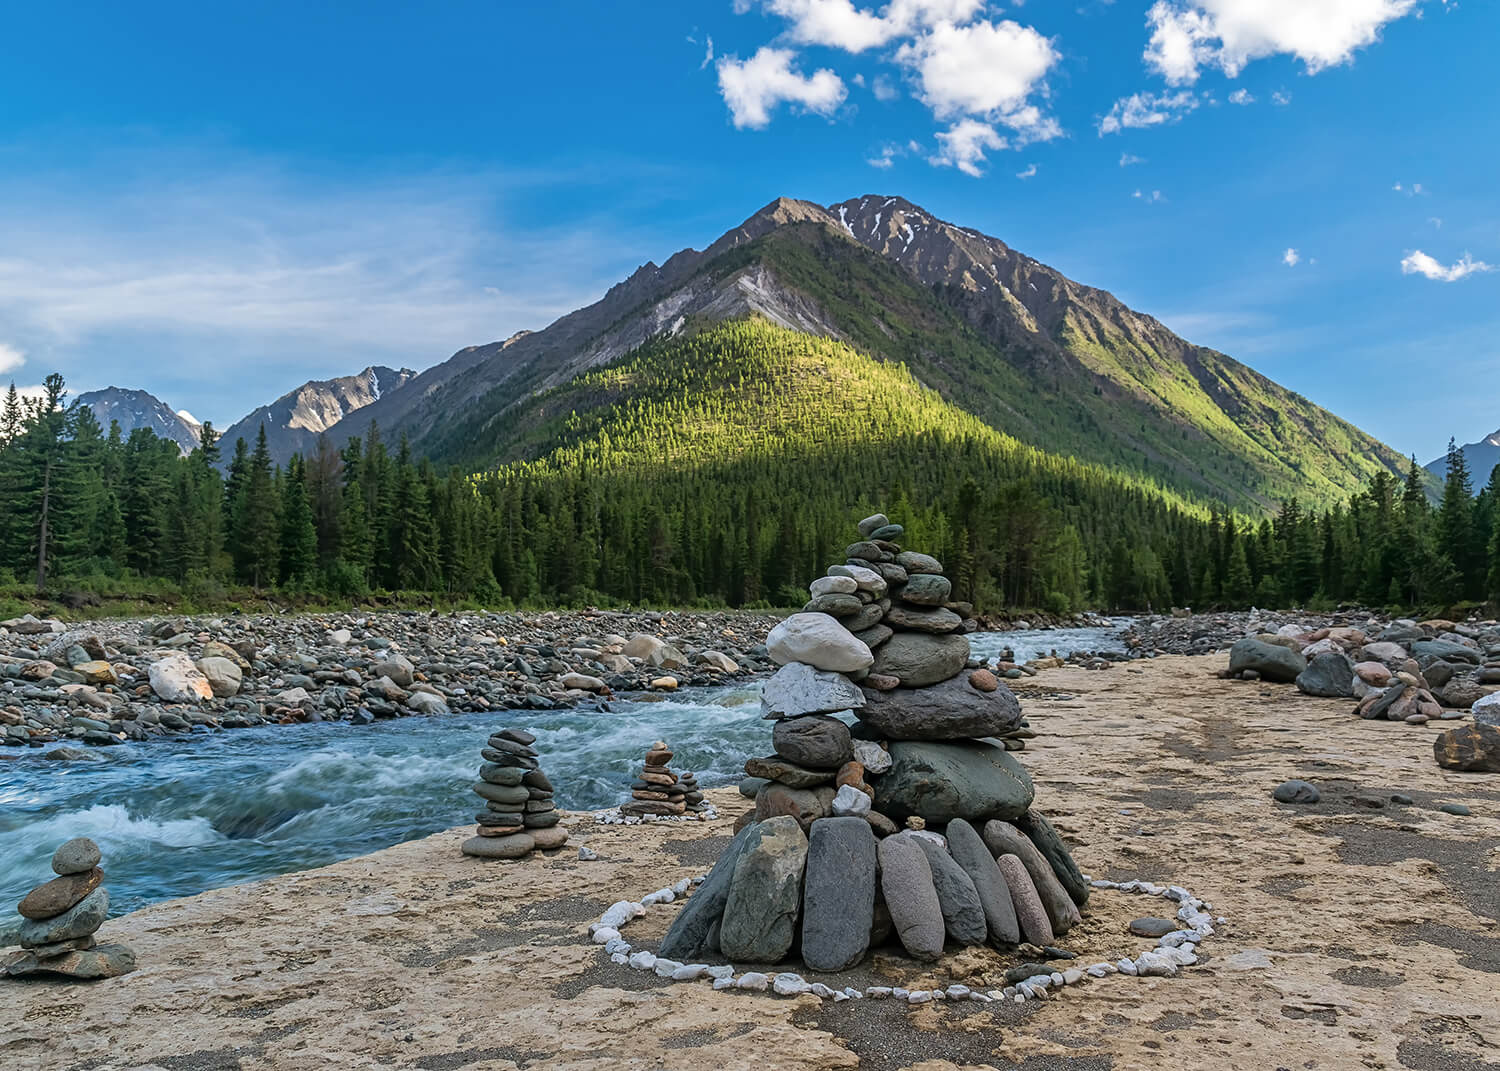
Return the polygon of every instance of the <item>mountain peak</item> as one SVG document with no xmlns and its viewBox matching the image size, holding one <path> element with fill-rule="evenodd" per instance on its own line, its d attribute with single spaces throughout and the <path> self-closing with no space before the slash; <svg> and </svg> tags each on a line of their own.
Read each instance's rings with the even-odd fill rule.
<svg viewBox="0 0 1500 1071">
<path fill-rule="evenodd" d="M 148 428 L 157 436 L 172 440 L 185 455 L 199 445 L 199 424 L 183 413 L 175 412 L 164 402 L 144 390 L 111 386 L 102 390 L 86 392 L 77 396 L 77 403 L 90 408 L 101 425 L 107 430 L 113 421 L 118 423 L 125 437 L 138 428 Z"/>
</svg>

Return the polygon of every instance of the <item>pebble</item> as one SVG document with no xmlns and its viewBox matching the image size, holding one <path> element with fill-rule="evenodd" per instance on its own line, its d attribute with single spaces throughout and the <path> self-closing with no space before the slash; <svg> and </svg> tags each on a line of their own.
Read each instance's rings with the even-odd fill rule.
<svg viewBox="0 0 1500 1071">
<path fill-rule="evenodd" d="M 770 983 L 766 974 L 757 972 L 748 972 L 740 977 L 735 983 L 736 988 L 751 991 L 765 991 Z"/>
<path fill-rule="evenodd" d="M 1277 786 L 1272 793 L 1273 799 L 1283 803 L 1306 804 L 1315 804 L 1320 801 L 1321 795 L 1318 789 L 1313 785 L 1303 780 L 1289 780 Z"/>
<path fill-rule="evenodd" d="M 1468 816 L 1472 814 L 1471 809 L 1463 804 L 1450 803 L 1442 805 L 1438 808 L 1441 812 L 1457 816 Z"/>
</svg>

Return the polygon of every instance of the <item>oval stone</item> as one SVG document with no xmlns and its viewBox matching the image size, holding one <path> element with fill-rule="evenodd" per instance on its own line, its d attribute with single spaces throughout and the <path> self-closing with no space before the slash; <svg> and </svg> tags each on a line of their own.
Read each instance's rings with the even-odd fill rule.
<svg viewBox="0 0 1500 1071">
<path fill-rule="evenodd" d="M 960 817 L 972 822 L 992 818 L 1014 818 L 1025 813 L 1035 795 L 1033 785 L 1023 766 L 1000 746 L 978 741 L 953 742 L 893 741 L 890 746 L 891 767 L 875 784 L 875 808 L 898 822 L 917 815 L 930 823 L 943 824 Z"/>
<path fill-rule="evenodd" d="M 751 827 L 740 857 L 737 861 L 719 932 L 719 947 L 727 958 L 754 963 L 777 963 L 788 953 L 795 938 L 801 903 L 802 878 L 807 856 L 808 841 L 795 819 L 785 816 L 768 819 Z"/>
<path fill-rule="evenodd" d="M 970 656 L 970 645 L 966 636 L 956 634 L 934 635 L 898 632 L 876 650 L 869 665 L 872 673 L 899 678 L 903 686 L 917 688 L 941 682 L 955 676 L 963 670 Z M 868 654 L 869 649 L 859 644 Z"/>
<path fill-rule="evenodd" d="M 879 841 L 878 852 L 882 896 L 898 937 L 908 954 L 919 960 L 934 961 L 941 957 L 945 938 L 945 926 L 940 903 L 926 855 L 913 838 L 898 835 Z"/>
</svg>

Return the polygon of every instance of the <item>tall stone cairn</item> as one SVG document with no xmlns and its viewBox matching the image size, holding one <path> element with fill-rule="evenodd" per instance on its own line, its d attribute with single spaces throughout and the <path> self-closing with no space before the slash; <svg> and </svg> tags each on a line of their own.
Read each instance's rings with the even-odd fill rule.
<svg viewBox="0 0 1500 1071">
<path fill-rule="evenodd" d="M 18 943 L 20 950 L 0 958 L 0 975 L 15 977 L 37 974 L 89 979 L 116 977 L 136 969 L 133 951 L 123 944 L 97 944 L 94 935 L 106 919 L 109 903 L 98 844 L 87 838 L 76 838 L 63 844 L 52 857 L 52 868 L 57 877 L 33 888 L 18 905 L 20 919 L 0 930 L 0 947 Z"/>
<path fill-rule="evenodd" d="M 755 805 L 705 883 L 678 915 L 662 944 L 662 955 L 685 960 L 710 952 L 753 963 L 777 963 L 798 941 L 806 967 L 827 972 L 848 969 L 893 935 L 913 958 L 930 961 L 942 956 L 945 944 L 1050 944 L 1077 922 L 1089 889 L 1054 828 L 1032 805 L 1035 791 L 1028 773 L 1012 755 L 1031 736 L 1015 696 L 971 655 L 972 607 L 952 600 L 952 586 L 935 557 L 902 548 L 903 528 L 879 513 L 858 523 L 860 539 L 847 547 L 844 560 L 810 585 L 811 601 L 771 631 L 766 648 L 781 668 L 763 687 L 764 716 L 773 722 L 771 755 L 747 760 L 745 792 L 755 787 Z"/>
<path fill-rule="evenodd" d="M 559 825 L 560 816 L 555 807 L 553 785 L 540 767 L 538 752 L 532 746 L 537 739 L 532 733 L 507 728 L 492 735 L 481 753 L 484 762 L 472 790 L 486 801 L 484 810 L 476 816 L 478 823 L 477 835 L 465 841 L 461 849 L 466 855 L 489 859 L 521 859 L 535 850 L 560 849 L 568 840 L 568 832 Z"/>
</svg>

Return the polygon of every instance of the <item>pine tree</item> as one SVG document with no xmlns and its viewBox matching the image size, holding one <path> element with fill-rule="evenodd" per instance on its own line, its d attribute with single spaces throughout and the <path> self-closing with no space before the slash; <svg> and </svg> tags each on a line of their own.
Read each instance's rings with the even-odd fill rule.
<svg viewBox="0 0 1500 1071">
<path fill-rule="evenodd" d="M 240 579 L 258 588 L 278 577 L 280 561 L 280 523 L 268 443 L 263 423 L 258 432 L 255 448 L 245 460 L 243 473 L 239 476 L 232 527 L 236 573 Z"/>
<path fill-rule="evenodd" d="M 309 582 L 316 569 L 318 561 L 317 533 L 307 485 L 305 465 L 299 454 L 291 458 L 282 481 L 280 551 L 280 579 L 283 584 L 302 586 Z"/>
<path fill-rule="evenodd" d="M 1450 601 L 1457 601 L 1471 595 L 1479 596 L 1479 563 L 1472 561 L 1472 534 L 1474 505 L 1472 483 L 1463 452 L 1456 444 L 1456 440 L 1450 438 L 1446 458 L 1447 467 L 1443 494 L 1437 517 L 1438 552 L 1445 556 L 1454 567 L 1454 583 L 1443 595 Z"/>
</svg>

